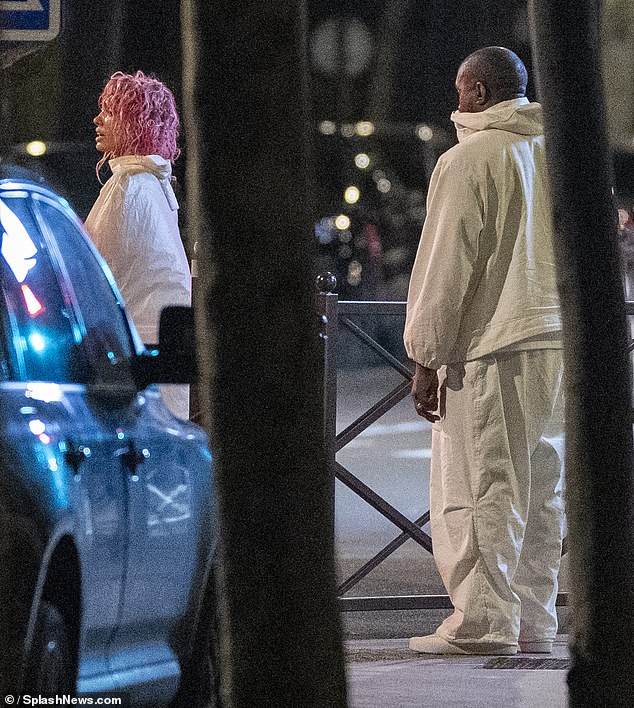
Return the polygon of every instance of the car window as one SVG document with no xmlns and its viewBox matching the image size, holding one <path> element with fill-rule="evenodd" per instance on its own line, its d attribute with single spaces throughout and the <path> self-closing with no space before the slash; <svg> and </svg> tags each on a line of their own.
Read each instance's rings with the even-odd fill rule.
<svg viewBox="0 0 634 708">
<path fill-rule="evenodd" d="M 130 331 L 122 309 L 105 274 L 80 229 L 73 219 L 53 202 L 38 195 L 34 196 L 48 233 L 53 235 L 78 308 L 78 318 L 82 332 L 82 345 L 86 350 L 93 381 L 104 383 L 125 383 L 132 380 L 131 365 L 133 349 Z"/>
<path fill-rule="evenodd" d="M 76 380 L 81 367 L 77 357 L 76 342 L 72 311 L 65 301 L 29 205 L 28 195 L 24 193 L 14 196 L 3 195 L 0 200 L 1 244 L 0 250 L 4 262 L 2 287 L 9 309 L 10 317 L 15 330 L 13 338 L 20 369 L 20 376 L 29 380 L 53 382 L 71 382 Z"/>
<path fill-rule="evenodd" d="M 19 370 L 15 358 L 15 354 L 12 350 L 11 343 L 13 340 L 13 332 L 5 298 L 0 295 L 0 381 L 14 380 L 16 377 L 15 372 Z M 8 277 L 11 277 L 4 261 L 0 258 L 0 276 L 3 280 Z"/>
</svg>

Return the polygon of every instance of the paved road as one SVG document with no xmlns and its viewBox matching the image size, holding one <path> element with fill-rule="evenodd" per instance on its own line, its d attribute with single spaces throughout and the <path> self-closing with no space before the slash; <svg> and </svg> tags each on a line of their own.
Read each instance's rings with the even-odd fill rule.
<svg viewBox="0 0 634 708">
<path fill-rule="evenodd" d="M 428 477 L 431 452 L 431 426 L 413 412 L 409 396 L 340 451 L 337 458 L 340 463 L 372 488 L 409 518 L 414 519 L 428 509 Z M 398 530 L 341 483 L 337 482 L 336 527 L 339 553 L 343 557 L 355 557 L 371 552 L 383 541 L 388 542 Z M 346 427 L 402 380 L 398 373 L 384 367 L 370 367 L 357 371 L 341 370 L 338 379 L 338 432 Z"/>
<path fill-rule="evenodd" d="M 349 706 L 355 708 L 483 708 L 563 708 L 567 705 L 566 672 L 569 656 L 564 635 L 560 637 L 551 655 L 522 655 L 502 658 L 469 656 L 446 657 L 418 655 L 408 651 L 405 640 L 353 641 L 347 642 Z"/>
</svg>

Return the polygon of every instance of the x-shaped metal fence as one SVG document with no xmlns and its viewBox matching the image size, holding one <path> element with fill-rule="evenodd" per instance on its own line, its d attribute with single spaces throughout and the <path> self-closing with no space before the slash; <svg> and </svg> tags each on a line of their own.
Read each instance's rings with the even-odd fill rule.
<svg viewBox="0 0 634 708">
<path fill-rule="evenodd" d="M 322 321 L 322 336 L 324 343 L 324 423 L 327 447 L 335 477 L 398 528 L 402 532 L 390 542 L 338 586 L 340 608 L 345 611 L 433 609 L 452 609 L 451 603 L 447 595 L 418 595 L 363 597 L 341 597 L 411 538 L 428 552 L 433 554 L 432 539 L 422 528 L 430 519 L 429 509 L 413 522 L 336 460 L 336 454 L 349 443 L 410 394 L 413 375 L 409 365 L 400 361 L 350 318 L 357 316 L 369 316 L 374 322 L 378 317 L 395 316 L 405 317 L 405 302 L 350 301 L 339 302 L 336 294 L 323 292 L 319 295 Z M 343 327 L 403 377 L 396 386 L 343 430 L 336 433 L 337 388 L 336 371 L 336 344 L 338 332 Z M 558 593 L 557 605 L 567 605 L 567 593 Z M 634 303 L 629 303 L 628 314 L 634 314 Z M 565 540 L 562 553 L 566 553 Z M 634 351 L 634 341 L 629 349 Z"/>
</svg>

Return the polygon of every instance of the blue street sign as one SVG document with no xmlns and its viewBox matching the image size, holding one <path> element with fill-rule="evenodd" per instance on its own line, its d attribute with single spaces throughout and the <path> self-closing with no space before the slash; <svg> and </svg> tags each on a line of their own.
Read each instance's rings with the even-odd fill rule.
<svg viewBox="0 0 634 708">
<path fill-rule="evenodd" d="M 32 41 L 39 42 L 53 40 L 59 34 L 61 25 L 61 0 L 0 0 L 0 21 L 1 25 L 0 38 L 4 41 L 16 42 L 23 41 Z"/>
</svg>

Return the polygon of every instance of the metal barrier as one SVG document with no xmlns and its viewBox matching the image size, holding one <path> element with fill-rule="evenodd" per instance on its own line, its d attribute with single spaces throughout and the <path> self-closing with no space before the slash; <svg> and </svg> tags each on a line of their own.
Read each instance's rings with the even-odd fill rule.
<svg viewBox="0 0 634 708">
<path fill-rule="evenodd" d="M 400 361 L 350 318 L 361 315 L 376 318 L 382 316 L 404 316 L 406 302 L 340 301 L 333 292 L 334 278 L 323 275 L 318 278 L 317 285 L 319 292 L 319 314 L 321 318 L 324 359 L 324 425 L 326 445 L 333 472 L 333 497 L 336 478 L 398 528 L 402 532 L 339 585 L 338 589 L 340 610 L 345 611 L 452 609 L 452 605 L 447 595 L 407 595 L 401 596 L 341 597 L 407 541 L 411 538 L 427 552 L 433 555 L 432 538 L 421 529 L 430 519 L 429 509 L 414 521 L 410 520 L 336 460 L 336 454 L 350 442 L 410 394 L 413 369 L 412 361 Z M 390 392 L 339 433 L 336 432 L 337 394 L 337 372 L 336 350 L 338 331 L 344 327 L 402 376 L 402 380 Z M 557 606 L 567 605 L 567 593 L 558 593 Z M 634 314 L 634 303 L 628 303 L 628 314 Z M 562 554 L 566 552 L 565 541 Z"/>
</svg>

